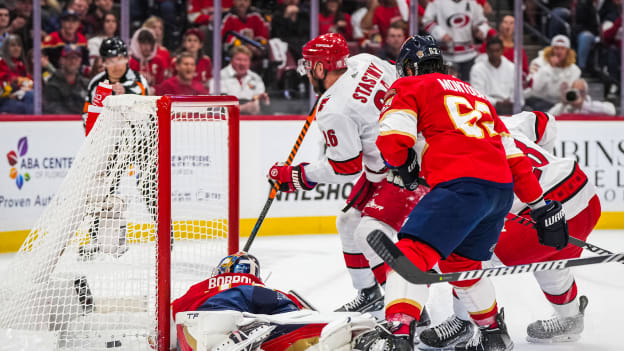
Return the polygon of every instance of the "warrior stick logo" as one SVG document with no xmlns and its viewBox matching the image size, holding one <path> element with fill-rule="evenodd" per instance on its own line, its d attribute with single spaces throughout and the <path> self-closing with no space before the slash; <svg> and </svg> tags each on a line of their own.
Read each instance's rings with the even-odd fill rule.
<svg viewBox="0 0 624 351">
<path fill-rule="evenodd" d="M 564 212 L 562 210 L 555 214 L 555 215 L 545 219 L 545 226 L 548 227 L 555 223 L 559 221 L 564 218 Z"/>
</svg>

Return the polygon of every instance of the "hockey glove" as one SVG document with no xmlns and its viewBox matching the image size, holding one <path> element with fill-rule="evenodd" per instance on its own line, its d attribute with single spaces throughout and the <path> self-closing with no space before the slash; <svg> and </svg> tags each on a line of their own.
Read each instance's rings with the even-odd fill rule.
<svg viewBox="0 0 624 351">
<path fill-rule="evenodd" d="M 568 245 L 569 237 L 568 226 L 561 203 L 552 199 L 544 206 L 530 211 L 531 218 L 535 221 L 538 238 L 540 244 L 553 247 L 560 251 Z"/>
<path fill-rule="evenodd" d="M 273 164 L 267 176 L 270 182 L 280 182 L 279 191 L 290 193 L 299 190 L 312 190 L 317 183 L 307 181 L 305 176 L 304 167 L 307 163 L 302 163 L 296 166 L 288 166 L 281 162 Z"/>
<path fill-rule="evenodd" d="M 426 181 L 419 176 L 420 169 L 416 153 L 412 148 L 409 148 L 406 162 L 403 165 L 396 168 L 388 165 L 390 169 L 387 176 L 387 181 L 395 185 L 406 189 L 412 191 L 417 189 L 420 184 L 427 185 Z"/>
</svg>

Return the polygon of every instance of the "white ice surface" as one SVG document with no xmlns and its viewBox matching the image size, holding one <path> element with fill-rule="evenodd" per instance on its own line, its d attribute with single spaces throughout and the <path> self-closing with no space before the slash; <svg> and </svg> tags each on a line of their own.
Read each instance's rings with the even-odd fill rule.
<svg viewBox="0 0 624 351">
<path fill-rule="evenodd" d="M 549 317 L 552 311 L 531 274 L 525 274 L 494 278 L 499 306 L 505 308 L 506 321 L 517 350 L 549 350 L 574 351 L 578 350 L 609 351 L 624 350 L 624 264 L 611 263 L 584 267 L 574 268 L 579 293 L 589 297 L 585 321 L 585 331 L 580 341 L 568 344 L 543 345 L 531 344 L 526 341 L 526 325 L 535 320 Z M 260 259 L 262 275 L 268 286 L 285 291 L 294 289 L 320 310 L 331 311 L 354 297 L 355 291 L 351 286 L 350 279 L 344 265 L 338 235 L 272 236 L 263 237 L 261 232 L 249 251 Z M 450 287 L 446 284 L 436 284 L 430 290 L 430 297 L 427 305 L 435 324 L 443 320 L 452 312 Z M 595 231 L 587 241 L 615 252 L 624 252 L 624 231 Z M 0 267 L 4 265 L 13 254 L 0 255 Z M 241 238 L 241 248 L 247 239 Z"/>
</svg>

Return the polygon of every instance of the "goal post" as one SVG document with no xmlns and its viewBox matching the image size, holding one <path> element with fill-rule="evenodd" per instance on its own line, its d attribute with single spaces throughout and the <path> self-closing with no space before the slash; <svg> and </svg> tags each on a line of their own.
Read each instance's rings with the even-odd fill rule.
<svg viewBox="0 0 624 351">
<path fill-rule="evenodd" d="M 72 165 L 59 190 L 34 226 L 19 251 L 0 275 L 0 344 L 20 345 L 19 339 L 42 342 L 35 349 L 72 350 L 169 350 L 170 302 L 184 293 L 191 285 L 208 278 L 220 258 L 238 250 L 239 210 L 239 108 L 237 98 L 229 96 L 175 96 L 153 97 L 122 95 L 106 98 L 103 111 L 93 129 L 77 153 Z"/>
<path fill-rule="evenodd" d="M 228 253 L 238 252 L 239 209 L 239 120 L 238 99 L 231 96 L 213 96 L 208 99 L 213 103 L 222 106 L 228 111 L 224 114 L 218 113 L 212 115 L 213 122 L 223 121 L 227 122 L 228 137 L 227 141 L 228 153 L 228 192 L 230 203 L 228 207 L 228 233 L 236 233 L 236 235 L 228 235 Z M 170 238 L 163 235 L 158 235 L 158 255 L 164 259 L 158 261 L 158 336 L 159 351 L 169 349 L 170 313 L 171 291 L 170 280 L 171 268 L 170 255 L 166 254 L 171 251 L 171 243 Z M 202 118 L 201 109 L 206 108 L 207 97 L 202 96 L 164 96 L 158 102 L 159 140 L 171 139 L 171 125 L 173 121 L 189 120 L 194 121 Z M 171 142 L 160 142 L 159 147 L 159 156 L 158 171 L 160 184 L 159 189 L 158 233 L 167 233 L 171 232 L 171 212 L 171 171 Z"/>
<path fill-rule="evenodd" d="M 236 235 L 228 235 L 228 253 L 238 252 L 239 208 L 239 124 L 238 98 L 230 96 L 212 96 L 210 101 L 226 108 L 228 113 L 222 115 L 217 113 L 211 117 L 216 121 L 226 120 L 228 128 L 228 191 L 230 202 L 228 209 L 228 233 L 236 233 Z M 158 261 L 158 337 L 159 351 L 169 349 L 170 313 L 171 292 L 170 283 L 171 266 L 170 257 L 171 243 L 170 238 L 163 235 L 158 235 L 158 256 L 166 259 Z M 167 138 L 171 139 L 171 121 L 180 121 L 186 119 L 195 120 L 196 116 L 202 115 L 193 109 L 206 107 L 206 97 L 200 96 L 164 96 L 158 102 L 159 139 L 163 140 Z M 171 205 L 170 196 L 166 196 L 171 193 L 171 142 L 160 143 L 158 169 L 160 186 L 159 197 L 158 233 L 167 233 L 171 231 L 171 211 Z M 160 344 L 167 347 L 163 349 Z"/>
</svg>

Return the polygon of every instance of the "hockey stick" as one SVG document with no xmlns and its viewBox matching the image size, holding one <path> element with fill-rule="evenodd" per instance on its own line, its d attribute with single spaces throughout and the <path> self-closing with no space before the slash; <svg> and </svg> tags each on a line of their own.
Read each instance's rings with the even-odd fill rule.
<svg viewBox="0 0 624 351">
<path fill-rule="evenodd" d="M 595 245 L 591 244 L 579 239 L 569 235 L 569 243 L 576 246 L 589 251 L 595 253 L 599 255 L 606 255 L 613 254 L 613 252 L 599 247 Z M 516 215 L 512 213 L 509 213 L 506 218 L 507 220 L 511 220 L 520 224 L 531 227 L 535 228 L 535 222 L 527 218 Z"/>
<path fill-rule="evenodd" d="M 624 263 L 624 253 L 611 254 L 607 255 L 573 259 L 539 262 L 527 264 L 489 268 L 468 271 L 447 273 L 435 273 L 423 272 L 408 259 L 384 233 L 378 230 L 374 230 L 367 236 L 367 241 L 376 253 L 395 271 L 408 281 L 414 284 L 432 284 L 446 282 L 469 280 L 481 278 L 549 270 L 555 270 L 579 266 L 613 262 L 617 262 Z"/>
<path fill-rule="evenodd" d="M 259 230 L 259 229 L 265 218 L 279 189 L 280 182 L 274 182 L 270 191 L 269 196 L 263 208 L 243 249 L 244 252 L 248 252 Z M 311 123 L 314 119 L 316 114 L 316 107 L 319 100 L 318 98 L 312 108 L 300 133 L 293 146 L 286 162 L 284 163 L 287 165 L 291 165 L 305 136 L 309 129 Z"/>
</svg>

